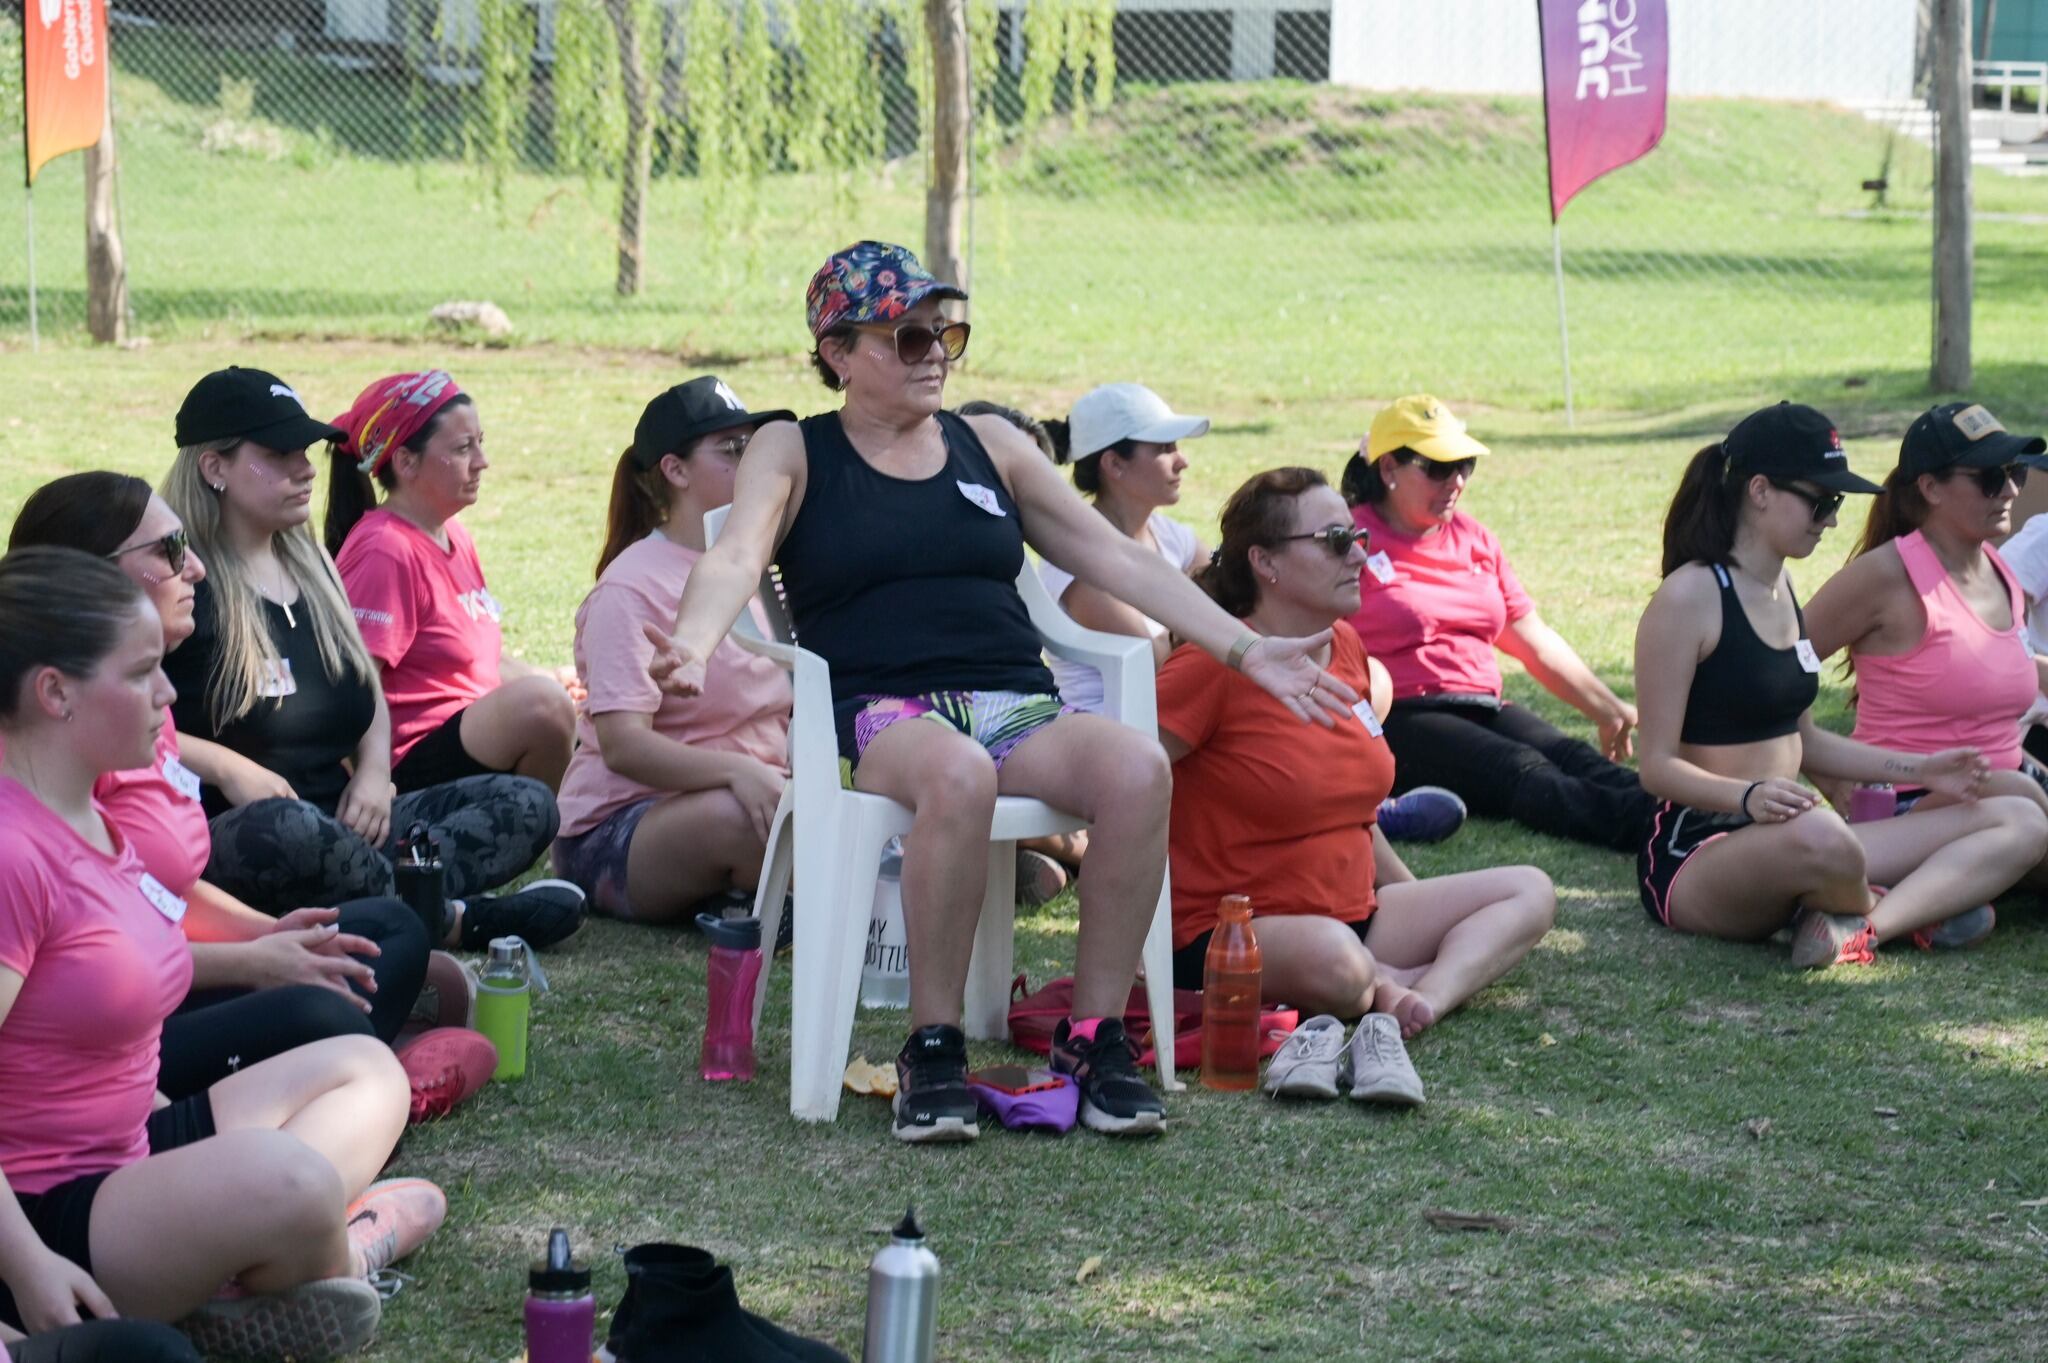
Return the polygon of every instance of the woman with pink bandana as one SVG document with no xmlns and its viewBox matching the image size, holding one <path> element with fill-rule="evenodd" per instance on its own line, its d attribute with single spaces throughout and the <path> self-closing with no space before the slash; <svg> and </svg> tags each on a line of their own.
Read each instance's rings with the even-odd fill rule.
<svg viewBox="0 0 2048 1363">
<path fill-rule="evenodd" d="M 335 422 L 346 438 L 335 443 L 325 533 L 366 645 L 378 662 L 392 722 L 392 779 L 401 793 L 489 772 L 516 772 L 558 789 L 572 750 L 575 711 L 558 679 L 505 653 L 500 625 L 503 608 L 487 588 L 474 543 L 456 517 L 477 501 L 485 469 L 484 433 L 475 403 L 445 370 L 389 375 L 370 384 Z"/>
</svg>

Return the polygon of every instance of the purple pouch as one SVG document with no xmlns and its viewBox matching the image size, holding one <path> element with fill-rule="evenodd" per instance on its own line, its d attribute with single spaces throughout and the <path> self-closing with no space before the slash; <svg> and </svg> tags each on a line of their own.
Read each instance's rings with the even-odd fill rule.
<svg viewBox="0 0 2048 1363">
<path fill-rule="evenodd" d="M 980 1109 L 992 1116 L 1005 1128 L 1013 1130 L 1040 1130 L 1059 1135 L 1072 1129 L 1078 1120 L 1079 1090 L 1069 1077 L 1036 1070 L 1034 1077 L 1042 1076 L 1055 1082 L 1052 1086 L 1021 1093 L 1011 1093 L 980 1082 L 970 1073 L 968 1081 Z"/>
</svg>

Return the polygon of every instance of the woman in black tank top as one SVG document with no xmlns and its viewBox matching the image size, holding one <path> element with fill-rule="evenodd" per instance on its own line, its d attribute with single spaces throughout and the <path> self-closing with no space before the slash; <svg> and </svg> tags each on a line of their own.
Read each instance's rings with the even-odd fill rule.
<svg viewBox="0 0 2048 1363">
<path fill-rule="evenodd" d="M 1739 940 L 1762 940 L 1790 924 L 1793 962 L 1808 967 L 1871 962 L 1878 943 L 1905 937 L 1924 950 L 1968 945 L 1988 933 L 1995 918 L 1987 900 L 2012 886 L 2048 845 L 2048 820 L 2032 802 L 2008 797 L 1977 799 L 1989 771 L 1973 748 L 1919 756 L 1877 749 L 1817 727 L 1810 714 L 1821 672 L 1784 564 L 1811 555 L 1847 493 L 1873 493 L 1877 487 L 1851 472 L 1833 424 L 1812 409 L 1787 403 L 1755 413 L 1691 459 L 1663 528 L 1665 579 L 1638 626 L 1636 657 L 1642 784 L 1663 800 L 1638 859 L 1639 880 L 1645 911 L 1667 927 Z M 1803 772 L 1844 782 L 1913 784 L 1958 795 L 1965 803 L 1850 825 L 1798 779 Z"/>
<path fill-rule="evenodd" d="M 1087 820 L 1092 828 L 1072 1017 L 1056 1031 L 1053 1065 L 1077 1079 L 1084 1123 L 1117 1134 L 1159 1131 L 1163 1106 L 1140 1077 L 1119 1023 L 1162 884 L 1171 774 L 1155 737 L 1098 716 L 1062 713 L 1015 582 L 1028 544 L 1084 581 L 1101 583 L 1182 638 L 1243 670 L 1308 722 L 1334 723 L 1358 697 L 1324 670 L 1330 635 L 1288 640 L 1253 636 L 1156 554 L 1117 533 L 1061 482 L 1033 444 L 998 416 L 960 418 L 942 410 L 948 367 L 964 353 L 968 328 L 943 316 L 939 303 L 966 295 L 932 277 L 903 247 L 863 241 L 833 256 L 812 280 L 807 301 L 815 367 L 844 403 L 837 412 L 763 427 L 748 447 L 724 531 L 689 577 L 674 634 L 654 659 L 665 687 L 689 695 L 702 686 L 704 663 L 773 559 L 780 569 L 797 638 L 831 665 L 842 754 L 855 760 L 855 786 L 899 801 L 915 811 L 902 874 L 914 1029 L 899 1058 L 896 1135 L 910 1141 L 970 1139 L 977 1131 L 960 1024 L 963 991 L 987 876 L 990 822 L 997 794 L 1032 796 Z"/>
</svg>

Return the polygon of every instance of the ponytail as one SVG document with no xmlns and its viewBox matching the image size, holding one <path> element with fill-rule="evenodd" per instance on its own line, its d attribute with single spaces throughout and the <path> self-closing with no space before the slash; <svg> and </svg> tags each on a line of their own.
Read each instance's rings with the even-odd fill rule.
<svg viewBox="0 0 2048 1363">
<path fill-rule="evenodd" d="M 1873 499 L 1862 535 L 1850 557 L 1859 557 L 1920 528 L 1924 524 L 1930 509 L 1918 486 L 1919 474 L 1908 474 L 1903 468 L 1895 468 L 1885 479 L 1880 491 Z"/>
<path fill-rule="evenodd" d="M 1666 577 L 1689 562 L 1726 563 L 1735 542 L 1744 479 L 1732 477 L 1723 445 L 1718 441 L 1700 449 L 1688 463 L 1667 513 L 1663 530 L 1662 575 Z"/>
<path fill-rule="evenodd" d="M 1225 612 L 1242 619 L 1257 607 L 1259 588 L 1248 558 L 1252 547 L 1271 547 L 1282 542 L 1292 529 L 1294 500 L 1309 490 L 1329 485 L 1321 472 L 1305 467 L 1285 467 L 1256 474 L 1230 496 L 1220 515 L 1220 542 L 1207 564 L 1196 573 L 1195 581 Z"/>
<path fill-rule="evenodd" d="M 369 474 L 362 472 L 354 455 L 346 452 L 340 443 L 331 444 L 331 463 L 323 539 L 330 555 L 338 556 L 352 528 L 378 504 L 377 486 L 381 485 L 387 493 L 395 486 L 395 478 L 388 460 L 379 470 L 374 484 Z"/>
<path fill-rule="evenodd" d="M 1363 450 L 1350 455 L 1340 475 L 1339 489 L 1348 506 L 1377 505 L 1385 501 L 1388 493 L 1387 484 L 1379 472 L 1377 458 L 1369 458 Z M 1396 457 L 1404 451 L 1393 451 L 1379 457 Z"/>
<path fill-rule="evenodd" d="M 619 458 L 615 467 L 609 499 L 605 540 L 596 565 L 596 575 L 601 577 L 605 570 L 620 554 L 668 520 L 668 485 L 658 465 L 643 470 L 636 462 L 633 448 L 629 445 Z"/>
</svg>

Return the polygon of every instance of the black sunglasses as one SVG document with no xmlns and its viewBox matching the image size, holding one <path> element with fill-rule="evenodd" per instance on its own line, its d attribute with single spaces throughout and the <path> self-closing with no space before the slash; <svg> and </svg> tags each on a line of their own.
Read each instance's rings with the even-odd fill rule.
<svg viewBox="0 0 2048 1363">
<path fill-rule="evenodd" d="M 971 327 L 967 322 L 945 322 L 932 327 L 921 324 L 903 324 L 890 327 L 885 324 L 863 324 L 863 329 L 886 330 L 893 336 L 897 357 L 904 365 L 914 365 L 924 361 L 935 343 L 940 346 L 944 359 L 950 363 L 962 359 L 967 348 Z"/>
<path fill-rule="evenodd" d="M 1319 531 L 1280 537 L 1283 542 L 1306 540 L 1320 541 L 1333 555 L 1341 559 L 1346 556 L 1355 544 L 1370 549 L 1370 532 L 1367 528 L 1330 527 Z"/>
<path fill-rule="evenodd" d="M 186 558 L 189 540 L 187 531 L 182 527 L 159 538 L 121 548 L 103 556 L 108 559 L 117 559 L 129 553 L 153 549 L 161 552 L 173 576 L 182 573 Z"/>
<path fill-rule="evenodd" d="M 1816 523 L 1823 522 L 1838 511 L 1845 501 L 1845 494 L 1837 492 L 1816 492 L 1789 482 L 1771 480 L 1772 486 L 1792 494 L 1808 504 L 1812 521 Z"/>
<path fill-rule="evenodd" d="M 1469 479 L 1476 469 L 1477 459 L 1472 457 L 1446 462 L 1429 460 L 1413 451 L 1405 448 L 1396 453 L 1397 461 L 1405 465 L 1420 463 L 1431 480 L 1437 482 L 1447 482 L 1460 475 Z"/>
<path fill-rule="evenodd" d="M 2002 493 L 2006 482 L 2010 481 L 2016 489 L 2023 489 L 2026 485 L 2029 469 L 2027 465 L 2017 463 L 2004 466 L 1954 470 L 1958 473 L 1966 473 L 1972 475 L 1978 488 L 1986 498 L 1996 498 Z"/>
</svg>

